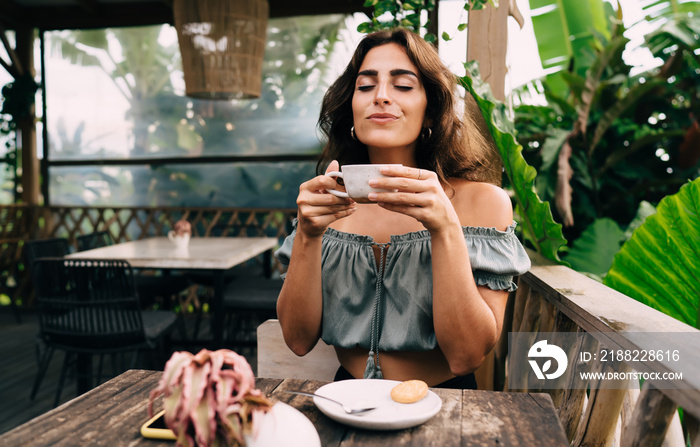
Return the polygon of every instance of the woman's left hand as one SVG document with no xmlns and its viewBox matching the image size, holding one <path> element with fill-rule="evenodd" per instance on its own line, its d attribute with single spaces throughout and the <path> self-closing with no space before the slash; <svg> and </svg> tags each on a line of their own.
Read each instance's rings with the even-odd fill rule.
<svg viewBox="0 0 700 447">
<path fill-rule="evenodd" d="M 389 166 L 381 168 L 381 173 L 389 177 L 373 179 L 369 182 L 370 186 L 382 189 L 397 189 L 397 192 L 370 193 L 369 199 L 386 209 L 413 217 L 422 223 L 426 229 L 433 233 L 460 224 L 458 216 L 444 190 L 435 172 L 424 169 L 402 166 Z"/>
</svg>

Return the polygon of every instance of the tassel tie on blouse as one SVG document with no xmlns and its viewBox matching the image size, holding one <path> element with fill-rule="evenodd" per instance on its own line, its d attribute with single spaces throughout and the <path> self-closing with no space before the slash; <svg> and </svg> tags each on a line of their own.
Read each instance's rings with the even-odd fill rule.
<svg viewBox="0 0 700 447">
<path fill-rule="evenodd" d="M 384 242 L 383 244 L 377 244 L 380 248 L 380 259 L 375 290 L 375 301 L 371 324 L 370 343 L 370 349 L 363 377 L 365 379 L 383 379 L 383 375 L 379 363 L 378 343 L 379 339 L 379 324 L 382 292 L 383 288 L 384 264 L 384 257 L 385 251 L 389 244 Z"/>
</svg>

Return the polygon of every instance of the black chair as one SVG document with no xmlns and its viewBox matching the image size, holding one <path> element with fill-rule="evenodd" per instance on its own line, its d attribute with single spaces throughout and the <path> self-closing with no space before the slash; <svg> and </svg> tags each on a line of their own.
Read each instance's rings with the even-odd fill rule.
<svg viewBox="0 0 700 447">
<path fill-rule="evenodd" d="M 23 255 L 25 263 L 25 267 L 30 276 L 34 290 L 36 290 L 37 285 L 34 280 L 33 267 L 37 260 L 43 258 L 59 258 L 71 253 L 70 246 L 67 239 L 63 238 L 51 238 L 47 239 L 25 241 L 23 249 Z"/>
<path fill-rule="evenodd" d="M 85 251 L 85 250 L 103 247 L 113 245 L 114 241 L 111 235 L 108 231 L 99 231 L 88 234 L 77 236 L 76 239 L 78 251 Z"/>
<path fill-rule="evenodd" d="M 67 239 L 63 238 L 52 238 L 48 239 L 26 241 L 24 244 L 24 258 L 28 268 L 31 273 L 34 264 L 38 259 L 50 257 L 62 257 L 70 253 L 70 246 Z"/>
<path fill-rule="evenodd" d="M 147 271 L 149 272 L 135 272 L 135 279 L 140 298 L 144 307 L 151 307 L 155 302 L 157 297 L 164 298 L 166 307 L 169 307 L 167 300 L 174 295 L 178 294 L 191 285 L 189 279 L 181 275 L 163 275 L 158 272 Z M 88 234 L 77 236 L 76 239 L 79 251 L 82 251 L 114 245 L 114 240 L 108 231 L 99 231 Z"/>
<path fill-rule="evenodd" d="M 137 292 L 132 269 L 128 262 L 123 260 L 105 260 L 49 258 L 36 260 L 33 270 L 36 286 L 40 328 L 39 336 L 46 347 L 41 359 L 31 394 L 31 399 L 35 398 L 54 351 L 59 350 L 65 351 L 65 358 L 53 406 L 58 404 L 68 369 L 79 355 L 83 356 L 83 365 L 88 364 L 84 371 L 78 371 L 78 381 L 86 375 L 91 376 L 92 355 L 101 355 L 96 378 L 100 382 L 104 355 L 112 354 L 114 367 L 116 354 L 134 352 L 131 368 L 135 367 L 139 351 L 160 348 L 163 363 L 166 355 L 164 342 L 176 326 L 178 318 L 173 311 L 143 311 Z"/>
<path fill-rule="evenodd" d="M 276 307 L 278 297 L 284 280 L 280 278 L 269 278 L 259 274 L 246 277 L 239 277 L 225 288 L 223 305 L 226 316 L 225 336 L 226 342 L 238 347 L 243 346 L 257 346 L 256 329 L 258 325 L 267 320 L 277 318 Z"/>
</svg>

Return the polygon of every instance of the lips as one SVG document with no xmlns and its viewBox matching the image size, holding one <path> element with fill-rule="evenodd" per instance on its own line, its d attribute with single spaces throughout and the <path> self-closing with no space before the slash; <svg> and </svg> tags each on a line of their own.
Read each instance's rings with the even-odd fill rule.
<svg viewBox="0 0 700 447">
<path fill-rule="evenodd" d="M 367 118 L 367 119 L 373 122 L 380 123 L 385 123 L 394 121 L 398 119 L 397 117 L 391 114 L 387 113 L 376 113 L 371 115 Z"/>
</svg>

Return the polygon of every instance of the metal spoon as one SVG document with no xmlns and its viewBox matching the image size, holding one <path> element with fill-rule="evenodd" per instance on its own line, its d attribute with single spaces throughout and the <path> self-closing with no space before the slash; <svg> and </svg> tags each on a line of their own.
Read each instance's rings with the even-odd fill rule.
<svg viewBox="0 0 700 447">
<path fill-rule="evenodd" d="M 356 415 L 362 414 L 376 409 L 375 407 L 351 408 L 342 403 L 330 398 L 320 395 L 312 393 L 298 391 L 284 390 L 284 392 L 288 393 L 308 396 L 312 397 L 316 397 L 327 400 L 336 404 L 340 406 L 347 414 Z"/>
</svg>

